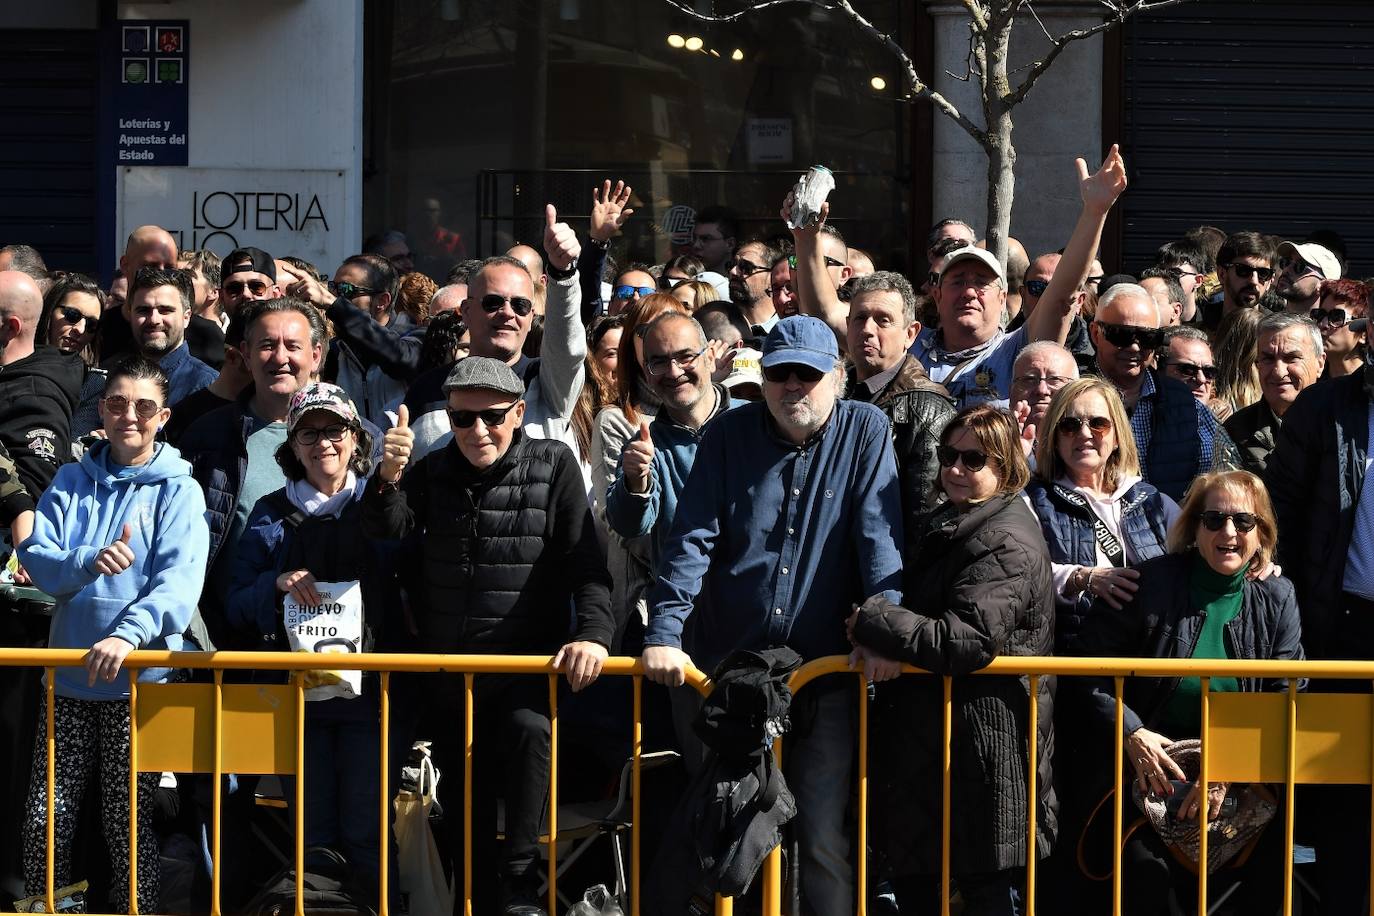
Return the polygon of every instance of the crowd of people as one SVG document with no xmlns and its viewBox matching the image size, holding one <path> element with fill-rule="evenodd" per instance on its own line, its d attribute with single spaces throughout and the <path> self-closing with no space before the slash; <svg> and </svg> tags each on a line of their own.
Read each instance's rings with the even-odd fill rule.
<svg viewBox="0 0 1374 916">
<path fill-rule="evenodd" d="M 141 776 L 130 799 L 127 653 L 139 648 L 286 649 L 285 607 L 308 610 L 356 584 L 362 607 L 359 650 L 549 656 L 593 733 L 629 737 L 629 703 L 598 675 L 611 654 L 643 657 L 646 741 L 677 750 L 689 775 L 703 764 L 689 666 L 710 672 L 734 650 L 788 646 L 806 660 L 846 654 L 871 684 L 870 817 L 874 906 L 907 916 L 941 911 L 941 681 L 902 673 L 902 665 L 961 676 L 1004 656 L 1070 655 L 1212 659 L 1374 658 L 1374 494 L 1361 487 L 1374 450 L 1374 370 L 1365 361 L 1370 282 L 1349 278 L 1343 240 L 1317 228 L 1299 241 L 1202 226 L 1161 244 L 1153 264 L 1108 277 L 1097 255 L 1104 225 L 1127 180 L 1115 146 L 1095 173 L 1076 163 L 1083 210 L 1061 250 L 1033 257 L 1011 238 L 1004 263 L 953 217 L 932 227 L 918 276 L 885 270 L 821 217 L 794 229 L 789 193 L 776 232 L 747 239 L 729 208 L 699 210 L 690 249 L 655 265 L 621 260 L 617 239 L 636 198 L 622 182 L 594 188 L 589 224 L 578 232 L 548 206 L 542 237 L 485 259 L 455 262 L 442 283 L 414 271 L 404 234 L 383 232 L 332 270 L 247 246 L 219 259 L 149 225 L 130 234 L 113 283 L 51 269 L 25 244 L 0 250 L 0 522 L 11 525 L 13 577 L 53 596 L 52 646 L 88 650 L 84 667 L 56 673 L 55 884 L 76 878 L 68 851 L 87 784 L 97 782 L 114 911 L 127 907 L 128 812 L 137 812 L 139 908 L 158 908 L 157 773 Z M 1019 914 L 1028 860 L 1040 861 L 1040 909 L 1058 914 L 1106 912 L 1083 853 L 1105 797 L 1170 799 L 1176 818 L 1219 817 L 1246 787 L 1188 783 L 1171 748 L 1199 734 L 1199 678 L 1129 678 L 1122 735 L 1111 680 L 1041 678 L 1033 728 L 1024 677 L 954 679 L 951 872 L 966 915 Z M 547 805 L 552 731 L 545 681 L 491 674 L 476 679 L 473 850 L 452 815 L 438 837 L 450 863 L 473 857 L 479 913 L 543 914 L 539 839 Z M 797 806 L 793 881 L 803 914 L 834 916 L 855 911 L 855 775 L 858 720 L 851 675 L 823 678 L 796 698 L 783 763 Z M 306 845 L 339 851 L 375 896 L 380 859 L 379 685 L 369 674 L 355 691 L 306 704 Z M 1369 832 L 1342 812 L 1368 810 L 1368 788 L 1319 787 L 1299 809 L 1326 914 L 1362 912 L 1369 871 Z M 417 740 L 453 786 L 466 765 L 461 674 L 395 679 L 389 758 L 400 766 Z M 1159 832 L 1132 831 L 1123 860 L 1126 913 L 1161 916 L 1185 910 L 1195 879 Z M 1270 829 L 1215 884 L 1241 884 L 1241 913 L 1274 912 L 1281 889 L 1281 833 Z M 255 777 L 225 778 L 225 894 L 251 896 L 251 836 L 234 828 L 251 814 Z M 46 884 L 47 744 L 38 730 L 23 837 L 28 892 Z M 1211 691 L 1284 691 L 1285 682 L 1211 677 Z M 138 680 L 164 682 L 203 674 L 145 668 Z M 1369 684 L 1314 682 L 1305 689 L 1368 692 Z M 685 912 L 686 901 L 653 901 L 665 913 Z M 1129 772 L 1110 771 L 1118 740 Z M 1039 772 L 1030 796 L 1030 742 Z"/>
</svg>

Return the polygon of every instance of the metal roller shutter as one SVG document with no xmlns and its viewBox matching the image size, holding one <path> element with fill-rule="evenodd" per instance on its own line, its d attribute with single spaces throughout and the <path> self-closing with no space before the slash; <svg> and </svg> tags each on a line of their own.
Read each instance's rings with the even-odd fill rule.
<svg viewBox="0 0 1374 916">
<path fill-rule="evenodd" d="M 1278 0 L 1184 4 L 1131 20 L 1123 37 L 1125 111 L 1123 139 L 1132 184 L 1123 201 L 1123 268 L 1134 271 L 1148 265 L 1157 246 L 1193 226 L 1207 222 L 1228 231 L 1249 229 L 1298 238 L 1317 228 L 1335 229 L 1346 238 L 1354 275 L 1374 273 L 1374 3 L 1363 0 L 1294 3 Z"/>
</svg>

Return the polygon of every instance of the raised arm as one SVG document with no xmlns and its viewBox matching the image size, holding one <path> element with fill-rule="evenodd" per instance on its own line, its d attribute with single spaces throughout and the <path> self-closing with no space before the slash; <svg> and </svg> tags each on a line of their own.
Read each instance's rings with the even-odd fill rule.
<svg viewBox="0 0 1374 916">
<path fill-rule="evenodd" d="M 841 353 L 846 352 L 848 307 L 839 299 L 837 291 L 830 282 L 819 243 L 820 231 L 830 212 L 829 202 L 821 204 L 819 219 L 814 226 L 792 229 L 796 262 L 793 278 L 799 312 L 822 319 L 836 335 Z M 786 224 L 790 221 L 795 195 L 790 190 L 779 213 Z"/>
<path fill-rule="evenodd" d="M 573 230 L 565 223 L 558 221 L 556 208 L 551 204 L 546 207 L 544 245 L 549 271 L 544 332 L 539 373 L 540 398 L 549 416 L 570 419 L 583 385 L 586 350 L 586 331 L 581 318 L 580 304 L 581 296 L 575 265 L 581 253 L 581 247 Z"/>
</svg>

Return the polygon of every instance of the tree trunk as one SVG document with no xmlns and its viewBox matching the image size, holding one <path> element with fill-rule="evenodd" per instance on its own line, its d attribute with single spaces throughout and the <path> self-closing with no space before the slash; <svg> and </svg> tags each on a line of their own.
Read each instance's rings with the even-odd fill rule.
<svg viewBox="0 0 1374 916">
<path fill-rule="evenodd" d="M 1012 140 L 1012 113 L 1008 110 L 1002 112 L 989 126 L 986 150 L 988 159 L 987 180 L 986 246 L 1005 268 L 1007 260 L 1007 249 L 1015 186 L 1014 167 L 1016 155 Z"/>
</svg>

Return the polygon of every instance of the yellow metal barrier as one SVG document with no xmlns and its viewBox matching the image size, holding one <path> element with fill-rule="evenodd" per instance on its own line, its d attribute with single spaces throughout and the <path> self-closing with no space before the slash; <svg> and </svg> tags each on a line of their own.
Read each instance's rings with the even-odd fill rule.
<svg viewBox="0 0 1374 916">
<path fill-rule="evenodd" d="M 391 654 L 315 656 L 292 653 L 180 653 L 137 651 L 124 662 L 130 682 L 130 792 L 136 801 L 138 772 L 165 771 L 212 774 L 212 913 L 220 914 L 220 777 L 227 772 L 295 775 L 295 864 L 299 874 L 304 862 L 304 671 L 337 668 L 380 672 L 380 728 L 382 783 L 379 829 L 384 837 L 390 825 L 387 743 L 390 726 L 390 672 L 464 674 L 464 850 L 471 850 L 473 684 L 477 674 L 522 674 L 548 677 L 551 730 L 548 848 L 550 913 L 557 912 L 557 678 L 549 657 Z M 1374 662 L 1033 658 L 1001 658 L 973 676 L 1028 676 L 1030 721 L 1027 914 L 1034 914 L 1037 679 L 1048 676 L 1099 676 L 1113 679 L 1118 735 L 1124 720 L 1123 692 L 1125 677 L 1197 676 L 1201 677 L 1202 781 L 1283 783 L 1287 787 L 1284 823 L 1284 914 L 1292 914 L 1294 789 L 1298 784 L 1374 784 L 1374 695 L 1299 694 L 1299 678 L 1374 680 Z M 860 674 L 841 656 L 812 661 L 794 673 L 789 684 L 797 692 L 818 677 L 845 672 L 858 678 L 859 721 L 857 789 L 860 798 L 856 913 L 867 913 L 868 692 Z M 0 649 L 0 667 L 34 667 L 46 670 L 47 902 L 53 908 L 54 669 L 81 665 L 85 651 Z M 640 910 L 640 834 L 643 669 L 636 658 L 610 658 L 602 675 L 633 677 L 632 804 L 630 898 L 632 915 Z M 952 678 L 943 677 L 941 866 L 942 914 L 949 914 L 951 804 Z M 1210 677 L 1273 677 L 1287 682 L 1286 693 L 1209 695 Z M 148 666 L 212 670 L 211 684 L 137 684 L 135 672 Z M 774 850 L 762 870 L 762 897 L 766 916 L 782 916 L 781 850 Z M 297 675 L 289 685 L 224 684 L 225 670 L 286 670 Z M 1113 816 L 1112 913 L 1121 913 L 1122 806 L 1117 804 Z M 137 913 L 136 805 L 130 804 L 129 908 Z M 381 843 L 379 914 L 388 914 L 387 843 Z M 462 868 L 463 913 L 472 915 L 473 878 L 470 853 Z M 706 676 L 692 668 L 687 683 L 704 694 L 710 687 Z M 1198 900 L 1205 913 L 1207 879 L 1205 867 L 1198 876 Z M 1122 741 L 1116 740 L 1113 758 L 1117 774 L 1124 772 Z M 732 913 L 731 900 L 717 899 L 716 914 Z M 1206 829 L 1202 830 L 1201 861 L 1206 861 Z M 774 746 L 781 764 L 784 740 Z M 909 667 L 907 674 L 931 676 Z"/>
</svg>

